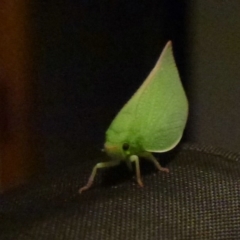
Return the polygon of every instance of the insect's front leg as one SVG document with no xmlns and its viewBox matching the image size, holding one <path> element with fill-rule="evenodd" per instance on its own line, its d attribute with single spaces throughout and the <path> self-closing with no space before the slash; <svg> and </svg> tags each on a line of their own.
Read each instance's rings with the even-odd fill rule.
<svg viewBox="0 0 240 240">
<path fill-rule="evenodd" d="M 152 162 L 159 171 L 167 172 L 168 174 L 169 170 L 170 169 L 161 166 L 159 162 L 157 160 L 153 155 L 152 153 L 148 152 L 142 152 L 140 156 Z"/>
<path fill-rule="evenodd" d="M 95 176 L 97 172 L 97 169 L 111 167 L 118 165 L 121 162 L 118 160 L 114 160 L 116 161 L 112 161 L 97 163 L 94 167 L 88 181 L 86 185 L 79 189 L 79 192 L 80 194 L 84 191 L 88 189 L 92 186 Z"/>
<path fill-rule="evenodd" d="M 141 178 L 140 168 L 139 161 L 139 157 L 136 155 L 131 155 L 129 159 L 130 159 L 131 162 L 135 162 L 136 172 L 137 183 L 138 183 L 140 187 L 143 187 L 143 184 Z"/>
</svg>

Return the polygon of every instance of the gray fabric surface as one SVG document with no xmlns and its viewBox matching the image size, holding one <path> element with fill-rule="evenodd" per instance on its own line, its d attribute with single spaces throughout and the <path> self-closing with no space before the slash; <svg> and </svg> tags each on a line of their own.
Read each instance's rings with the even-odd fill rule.
<svg viewBox="0 0 240 240">
<path fill-rule="evenodd" d="M 191 145 L 184 145 L 171 153 L 162 155 L 161 159 L 166 162 L 171 171 L 169 174 L 157 172 L 150 163 L 142 161 L 141 165 L 145 187 L 141 189 L 136 185 L 125 165 L 99 172 L 93 187 L 81 195 L 77 193 L 79 187 L 83 185 L 88 177 L 94 163 L 90 162 L 84 166 L 62 171 L 62 175 L 50 176 L 45 176 L 37 183 L 1 197 L 0 212 L 0 239 L 42 240 L 101 239 L 105 240 L 120 239 L 220 239 L 240 239 L 240 202 L 239 198 L 240 174 L 240 156 L 220 149 L 198 147 Z"/>
</svg>

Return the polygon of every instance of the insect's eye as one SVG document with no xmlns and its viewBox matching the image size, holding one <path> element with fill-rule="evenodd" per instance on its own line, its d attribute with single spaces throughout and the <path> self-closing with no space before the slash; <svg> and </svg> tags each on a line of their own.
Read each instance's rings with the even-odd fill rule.
<svg viewBox="0 0 240 240">
<path fill-rule="evenodd" d="M 123 150 L 126 151 L 129 149 L 129 144 L 128 143 L 124 143 L 122 147 Z"/>
</svg>

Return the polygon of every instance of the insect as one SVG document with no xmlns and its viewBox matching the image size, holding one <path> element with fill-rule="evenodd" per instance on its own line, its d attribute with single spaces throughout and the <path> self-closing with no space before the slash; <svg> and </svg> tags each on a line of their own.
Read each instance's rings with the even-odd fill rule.
<svg viewBox="0 0 240 240">
<path fill-rule="evenodd" d="M 86 185 L 79 189 L 79 194 L 90 188 L 93 183 L 96 173 L 98 169 L 112 167 L 118 165 L 121 161 L 125 161 L 128 167 L 132 170 L 132 163 L 135 163 L 136 179 L 139 186 L 143 187 L 143 183 L 141 179 L 139 160 L 140 156 L 152 162 L 158 170 L 165 172 L 169 172 L 168 168 L 162 167 L 152 153 L 166 152 L 174 148 L 180 142 L 187 122 L 189 106 L 186 94 L 182 85 L 177 67 L 174 58 L 172 47 L 172 42 L 168 41 L 159 58 L 156 64 L 144 82 L 119 112 L 114 119 L 106 132 L 106 140 L 104 146 L 104 150 L 111 160 L 109 161 L 97 163 L 94 167 Z"/>
</svg>

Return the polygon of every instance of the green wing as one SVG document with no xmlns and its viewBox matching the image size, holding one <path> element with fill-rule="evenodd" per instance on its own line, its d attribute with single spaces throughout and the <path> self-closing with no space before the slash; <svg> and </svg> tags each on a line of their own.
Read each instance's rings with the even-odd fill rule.
<svg viewBox="0 0 240 240">
<path fill-rule="evenodd" d="M 114 119 L 106 133 L 106 137 L 107 141 L 113 144 L 117 144 L 127 142 L 130 144 L 136 144 L 146 151 L 155 152 L 162 152 L 167 151 L 175 147 L 181 139 L 187 121 L 188 113 L 188 102 L 181 82 L 172 51 L 172 45 L 170 40 L 165 47 L 157 63 L 147 78 L 133 96 L 120 111 Z"/>
</svg>

